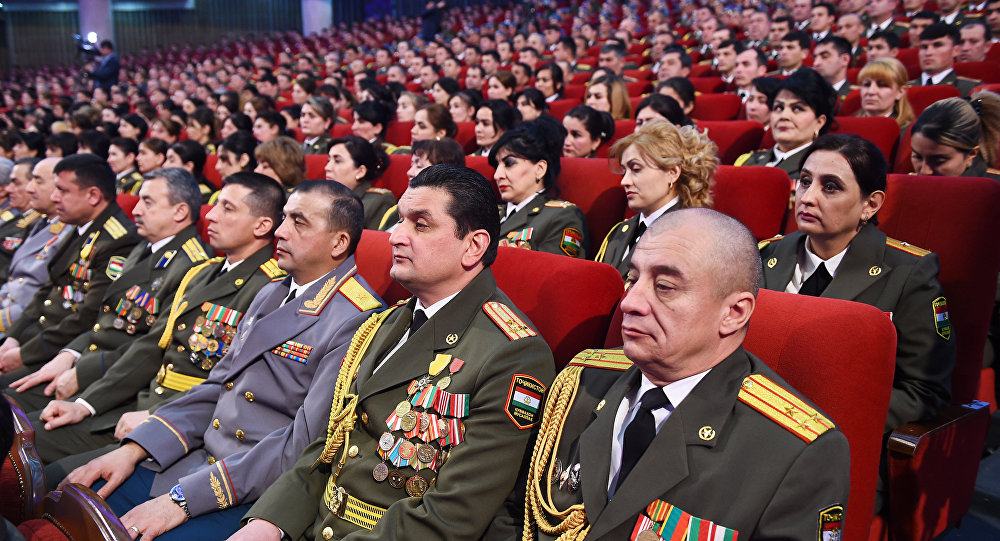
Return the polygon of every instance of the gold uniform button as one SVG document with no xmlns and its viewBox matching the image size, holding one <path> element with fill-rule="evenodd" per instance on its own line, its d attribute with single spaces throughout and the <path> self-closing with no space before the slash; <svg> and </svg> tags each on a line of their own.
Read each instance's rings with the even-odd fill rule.
<svg viewBox="0 0 1000 541">
<path fill-rule="evenodd" d="M 172 371 L 174 370 L 174 366 L 172 363 L 168 363 L 165 370 Z"/>
<path fill-rule="evenodd" d="M 38 323 L 43 323 L 46 321 L 46 317 L 43 315 L 44 316 L 40 316 L 38 320 L 40 322 Z"/>
<path fill-rule="evenodd" d="M 216 461 L 215 457 L 209 456 L 208 460 L 208 464 L 210 465 L 214 465 Z"/>
<path fill-rule="evenodd" d="M 333 536 L 333 531 L 331 527 L 325 527 L 322 531 L 321 533 L 324 540 L 329 541 Z"/>
<path fill-rule="evenodd" d="M 51 306 L 52 302 L 50 299 L 46 299 L 43 303 L 44 306 Z"/>
<path fill-rule="evenodd" d="M 92 352 L 97 350 L 98 348 L 96 344 L 91 344 L 88 348 L 88 350 Z"/>
<path fill-rule="evenodd" d="M 244 436 L 244 432 L 240 429 L 238 429 L 235 434 L 237 439 L 241 441 L 244 440 L 245 434 Z"/>
<path fill-rule="evenodd" d="M 359 452 L 359 448 L 355 445 L 353 445 L 349 448 L 348 453 L 349 458 L 353 458 L 357 456 Z"/>
<path fill-rule="evenodd" d="M 254 395 L 252 392 L 248 391 L 245 393 L 245 397 L 248 402 L 253 402 L 254 400 Z"/>
<path fill-rule="evenodd" d="M 24 278 L 22 277 L 20 278 L 18 278 L 18 283 L 22 283 L 24 282 Z"/>
<path fill-rule="evenodd" d="M 184 346 L 179 346 L 181 345 L 177 346 L 177 352 L 182 353 L 186 350 L 185 349 Z"/>
<path fill-rule="evenodd" d="M 214 418 L 212 425 L 214 429 L 218 430 L 220 426 L 220 422 L 218 418 L 216 418 L 215 420 Z"/>
<path fill-rule="evenodd" d="M 180 331 L 184 331 L 186 328 L 186 324 L 182 322 L 177 326 L 177 330 Z"/>
<path fill-rule="evenodd" d="M 94 323 L 93 330 L 95 332 L 99 331 L 101 327 L 99 323 L 95 324 Z"/>
<path fill-rule="evenodd" d="M 233 382 L 230 381 L 225 383 L 225 389 L 228 390 L 232 390 L 234 386 Z"/>
<path fill-rule="evenodd" d="M 362 423 L 366 425 L 368 422 L 368 418 L 367 413 L 364 413 L 363 411 L 362 415 L 361 420 L 362 418 Z"/>
<path fill-rule="evenodd" d="M 103 308 L 103 312 L 105 312 L 105 313 L 110 311 L 110 306 L 106 305 L 104 305 Z"/>
<path fill-rule="evenodd" d="M 157 395 L 162 395 L 164 392 L 164 388 L 159 386 L 155 388 L 154 391 Z"/>
</svg>

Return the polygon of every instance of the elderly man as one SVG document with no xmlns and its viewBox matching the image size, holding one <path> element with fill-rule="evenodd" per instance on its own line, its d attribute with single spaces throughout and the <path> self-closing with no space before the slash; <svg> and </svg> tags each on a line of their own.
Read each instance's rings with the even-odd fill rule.
<svg viewBox="0 0 1000 541">
<path fill-rule="evenodd" d="M 407 302 L 365 324 L 354 337 L 358 346 L 345 358 L 333 403 L 330 431 L 307 448 L 294 468 L 277 480 L 246 515 L 251 520 L 233 539 L 377 539 L 479 539 L 510 493 L 540 414 L 540 400 L 553 376 L 551 351 L 531 325 L 498 287 L 489 268 L 496 256 L 499 221 L 488 180 L 470 169 L 442 164 L 422 170 L 398 202 L 402 220 L 390 238 L 394 260 L 389 274 L 415 295 Z"/>
<path fill-rule="evenodd" d="M 87 464 L 69 476 L 66 481 L 89 483 L 103 477 L 107 482 L 99 491 L 133 534 L 166 539 L 220 539 L 237 530 L 240 517 L 265 488 L 290 466 L 310 441 L 326 434 L 326 422 L 337 376 L 354 332 L 382 303 L 357 273 L 354 255 L 364 225 L 361 201 L 342 184 L 315 180 L 297 185 L 284 208 L 285 219 L 276 231 L 278 263 L 291 277 L 265 286 L 253 301 L 227 352 L 207 380 L 161 408 L 127 436 L 122 447 Z M 141 469 L 134 466 L 148 458 Z"/>
<path fill-rule="evenodd" d="M 641 238 L 631 262 L 626 295 L 622 301 L 624 350 L 587 350 L 576 357 L 554 382 L 528 473 L 527 529 L 542 539 L 553 539 L 566 525 L 584 533 L 569 539 L 602 540 L 698 538 L 836 539 L 843 522 L 849 482 L 849 455 L 847 437 L 763 362 L 741 348 L 761 279 L 761 266 L 753 235 L 738 221 L 710 209 L 685 209 L 663 215 Z M 789 419 L 768 415 L 772 408 L 792 411 Z M 797 421 L 810 419 L 808 430 Z"/>
</svg>

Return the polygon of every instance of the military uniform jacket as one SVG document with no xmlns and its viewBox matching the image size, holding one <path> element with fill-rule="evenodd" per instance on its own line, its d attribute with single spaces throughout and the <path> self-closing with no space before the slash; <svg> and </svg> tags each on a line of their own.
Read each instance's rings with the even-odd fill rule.
<svg viewBox="0 0 1000 541">
<path fill-rule="evenodd" d="M 874 226 L 869 225 L 862 228 L 850 245 L 823 297 L 850 300 L 874 306 L 883 311 L 891 318 L 897 332 L 897 352 L 895 373 L 886 427 L 887 432 L 903 424 L 931 417 L 950 402 L 950 377 L 955 361 L 956 352 L 943 291 L 937 280 L 939 264 L 936 254 L 888 238 Z M 791 279 L 806 237 L 802 232 L 795 232 L 780 239 L 762 242 L 763 288 L 784 291 Z M 943 315 L 942 322 L 935 318 L 939 313 Z"/>
<path fill-rule="evenodd" d="M 583 212 L 575 204 L 552 198 L 543 193 L 535 196 L 529 204 L 514 213 L 505 220 L 506 205 L 500 205 L 499 210 L 502 221 L 500 228 L 500 245 L 523 248 L 585 259 L 589 245 L 588 230 Z"/>
<path fill-rule="evenodd" d="M 126 438 L 144 447 L 154 460 L 145 466 L 158 472 L 152 486 L 150 497 L 166 494 L 179 481 L 193 517 L 255 500 L 284 471 L 291 467 L 309 442 L 325 434 L 331 401 L 340 366 L 355 331 L 382 303 L 357 273 L 353 256 L 349 258 L 287 304 L 280 306 L 289 292 L 290 278 L 264 287 L 252 303 L 227 354 L 205 382 L 192 388 L 186 395 L 159 409 Z"/>
<path fill-rule="evenodd" d="M 21 221 L 22 215 L 20 211 L 16 209 L 5 209 L 0 214 L 0 281 L 6 279 L 12 255 L 23 239 L 26 235 L 26 227 L 17 227 Z"/>
<path fill-rule="evenodd" d="M 143 181 L 143 176 L 137 169 L 133 169 L 116 180 L 117 193 L 122 194 L 138 195 Z"/>
<path fill-rule="evenodd" d="M 380 222 L 390 209 L 394 209 L 396 205 L 396 201 L 391 191 L 383 188 L 373 188 L 370 182 L 361 182 L 353 191 L 361 200 L 364 209 L 365 229 L 379 230 Z"/>
<path fill-rule="evenodd" d="M 317 140 L 310 144 L 303 143 L 303 150 L 304 154 L 328 154 L 332 144 L 333 138 L 328 133 L 324 133 L 319 136 Z"/>
<path fill-rule="evenodd" d="M 633 237 L 640 221 L 640 217 L 637 213 L 635 216 L 617 224 L 607 234 L 597 255 L 595 261 L 609 264 L 615 267 L 623 277 L 627 276 L 632 253 L 635 253 L 633 248 L 626 257 L 625 251 Z M 680 204 L 676 204 L 664 212 L 668 212 L 681 208 Z"/>
<path fill-rule="evenodd" d="M 372 375 L 376 366 L 410 328 L 414 299 L 390 312 L 362 354 L 350 393 L 358 395 L 356 427 L 349 433 L 349 441 L 334 455 L 332 467 L 347 460 L 336 480 L 331 475 L 331 463 L 312 467 L 324 449 L 325 435 L 308 447 L 294 468 L 280 477 L 243 518 L 260 517 L 277 525 L 292 539 L 450 539 L 461 540 L 478 539 L 511 491 L 539 414 L 511 404 L 512 394 L 528 385 L 543 393 L 554 375 L 551 351 L 497 285 L 490 270 L 485 269 L 416 332 Z M 372 469 L 384 461 L 378 453 L 379 439 L 388 432 L 399 438 L 401 430 L 388 430 L 387 423 L 399 404 L 410 396 L 408 386 L 429 374 L 430 363 L 443 357 L 465 362 L 451 377 L 447 392 L 467 396 L 468 414 L 464 419 L 464 441 L 452 447 L 445 463 L 433 471 L 424 467 L 418 474 L 431 483 L 421 497 L 410 497 L 403 487 L 393 488 L 389 480 L 375 482 Z M 324 502 L 324 492 L 334 483 L 352 497 L 387 510 L 370 530 L 332 514 Z M 451 371 L 452 363 L 431 379 L 435 387 Z M 417 473 L 412 466 L 400 466 L 397 471 L 410 480 Z M 437 442 L 426 444 L 440 451 L 441 447 Z"/>
<path fill-rule="evenodd" d="M 0 332 L 5 333 L 11 328 L 40 287 L 48 280 L 49 274 L 48 265 L 52 256 L 57 252 L 59 246 L 72 231 L 57 219 L 50 224 L 41 216 L 44 225 L 23 240 L 12 256 L 7 281 L 0 288 Z"/>
<path fill-rule="evenodd" d="M 115 408 L 132 404 L 138 396 L 139 410 L 153 410 L 161 404 L 183 394 L 182 390 L 166 388 L 161 383 L 167 371 L 194 379 L 187 381 L 191 384 L 207 378 L 212 367 L 221 357 L 203 350 L 192 352 L 193 335 L 200 334 L 199 318 L 204 323 L 206 313 L 216 307 L 237 312 L 240 319 L 260 290 L 272 280 L 285 277 L 271 258 L 272 249 L 270 245 L 261 249 L 221 276 L 217 276 L 224 258 L 216 258 L 190 269 L 183 291 L 179 290 L 149 332 L 126 347 L 104 352 L 104 373 L 79 395 L 98 412 L 91 426 L 93 431 L 114 429 L 122 412 Z M 115 362 L 122 357 L 124 362 Z"/>
<path fill-rule="evenodd" d="M 558 448 L 554 452 L 564 469 L 577 470 L 575 494 L 570 492 L 570 482 L 552 484 L 552 500 L 560 511 L 582 502 L 590 528 L 587 541 L 618 541 L 630 539 L 640 515 L 647 515 L 647 506 L 659 499 L 690 515 L 681 518 L 675 532 L 682 531 L 693 516 L 720 527 L 738 531 L 738 539 L 827 539 L 819 529 L 821 513 L 839 513 L 841 526 L 849 492 L 849 449 L 846 437 L 808 401 L 786 383 L 761 360 L 740 348 L 711 370 L 671 413 L 639 461 L 608 501 L 611 453 L 617 409 L 626 395 L 635 392 L 641 382 L 639 368 L 583 368 L 576 397 L 564 423 Z M 768 405 L 795 406 L 782 425 L 743 400 L 744 392 L 771 388 L 790 401 L 770 399 Z M 620 351 L 588 350 L 575 358 L 571 366 L 590 352 L 628 361 Z M 797 421 L 809 422 L 810 414 L 816 413 L 810 428 L 800 429 Z M 667 529 L 663 538 L 673 539 Z M 552 539 L 541 533 L 539 539 Z"/>
<path fill-rule="evenodd" d="M 762 150 L 740 156 L 736 161 L 734 165 L 741 166 L 765 166 L 769 163 L 775 160 L 775 156 L 773 146 L 772 149 Z M 774 166 L 786 172 L 791 179 L 798 179 L 805 153 L 809 146 L 792 155 L 787 156 Z"/>
<path fill-rule="evenodd" d="M 110 285 L 103 301 L 101 311 L 93 328 L 74 339 L 65 347 L 82 354 L 75 364 L 79 386 L 82 390 L 101 377 L 110 367 L 116 356 L 104 357 L 107 351 L 129 347 L 134 340 L 148 333 L 158 318 L 169 312 L 171 302 L 181 280 L 191 267 L 208 259 L 206 248 L 199 237 L 196 227 L 192 225 L 182 230 L 156 252 L 142 257 L 151 248 L 148 242 L 140 242 L 123 262 L 121 274 Z"/>
<path fill-rule="evenodd" d="M 978 154 L 973 160 L 969 167 L 963 172 L 962 176 L 967 177 L 976 177 L 989 178 L 1000 181 L 1000 170 L 995 169 L 988 167 L 986 163 Z"/>
<path fill-rule="evenodd" d="M 959 91 L 962 97 L 967 98 L 974 88 L 984 83 L 981 81 L 960 76 L 953 70 L 938 83 L 940 85 L 950 85 L 956 87 Z M 922 82 L 923 76 L 909 82 L 908 86 L 923 86 Z"/>
<path fill-rule="evenodd" d="M 74 338 L 89 329 L 97 318 L 105 293 L 110 285 L 117 265 L 111 258 L 126 256 L 140 239 L 133 223 L 113 200 L 94 220 L 83 235 L 76 235 L 75 227 L 71 227 L 69 239 L 61 245 L 49 264 L 49 279 L 38 291 L 8 334 L 19 341 L 22 360 L 26 367 L 38 365 L 51 359 Z"/>
</svg>

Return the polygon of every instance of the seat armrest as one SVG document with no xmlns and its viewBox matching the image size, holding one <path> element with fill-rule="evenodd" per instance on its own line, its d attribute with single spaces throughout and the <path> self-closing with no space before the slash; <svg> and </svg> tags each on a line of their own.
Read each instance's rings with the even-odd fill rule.
<svg viewBox="0 0 1000 541">
<path fill-rule="evenodd" d="M 937 416 L 928 420 L 903 425 L 894 430 L 890 436 L 887 445 L 889 451 L 907 456 L 915 456 L 919 451 L 921 446 L 934 434 L 943 430 L 971 416 L 981 415 L 983 411 L 989 412 L 989 404 L 979 401 L 973 401 L 966 404 L 948 406 Z"/>
</svg>

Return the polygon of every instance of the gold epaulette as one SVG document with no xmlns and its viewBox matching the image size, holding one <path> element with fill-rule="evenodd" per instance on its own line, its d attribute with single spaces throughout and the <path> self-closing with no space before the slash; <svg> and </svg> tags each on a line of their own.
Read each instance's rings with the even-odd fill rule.
<svg viewBox="0 0 1000 541">
<path fill-rule="evenodd" d="M 333 297 L 348 280 L 352 279 L 357 267 L 353 267 L 349 272 L 339 279 L 335 276 L 330 277 L 312 299 L 307 300 L 302 303 L 299 313 L 316 316 L 320 314 Z"/>
<path fill-rule="evenodd" d="M 544 206 L 548 207 L 559 208 L 568 208 L 576 206 L 575 204 L 567 201 L 559 200 L 553 200 L 546 202 Z"/>
<path fill-rule="evenodd" d="M 261 264 L 259 267 L 268 277 L 272 281 L 276 281 L 284 278 L 288 274 L 278 266 L 276 260 L 272 258 Z"/>
<path fill-rule="evenodd" d="M 753 154 L 753 152 L 748 152 L 741 155 L 734 161 L 734 166 L 742 166 Z"/>
<path fill-rule="evenodd" d="M 739 400 L 756 410 L 794 434 L 809 444 L 826 431 L 834 428 L 834 424 L 815 409 L 770 379 L 760 374 L 753 374 L 744 379 L 738 396 Z"/>
<path fill-rule="evenodd" d="M 886 240 L 886 245 L 918 257 L 923 257 L 933 252 L 911 245 L 908 243 L 887 237 Z"/>
<path fill-rule="evenodd" d="M 182 244 L 182 248 L 185 253 L 191 262 L 196 263 L 202 261 L 208 260 L 209 256 L 204 249 L 199 241 L 196 237 L 192 237 Z"/>
<path fill-rule="evenodd" d="M 103 229 L 109 233 L 113 239 L 118 239 L 126 235 L 128 231 L 114 216 L 110 216 L 103 225 Z"/>
<path fill-rule="evenodd" d="M 767 246 L 771 243 L 778 240 L 784 236 L 779 234 L 775 236 L 768 239 L 762 240 L 758 242 L 758 250 L 761 250 Z"/>
<path fill-rule="evenodd" d="M 619 371 L 624 371 L 631 367 L 633 363 L 625 355 L 621 349 L 587 349 L 577 354 L 570 362 L 567 366 L 575 366 L 596 368 Z"/>
<path fill-rule="evenodd" d="M 8 210 L 4 210 L 0 215 L 0 219 L 4 222 L 8 222 L 12 220 L 16 217 L 12 211 Z"/>
<path fill-rule="evenodd" d="M 492 321 L 513 341 L 521 338 L 537 336 L 537 332 L 528 326 L 508 307 L 502 303 L 495 301 L 490 301 L 483 304 L 483 310 Z"/>
<path fill-rule="evenodd" d="M 365 311 L 377 309 L 382 307 L 382 303 L 366 289 L 352 276 L 346 282 L 342 284 L 338 291 L 361 311 Z"/>
<path fill-rule="evenodd" d="M 373 193 L 380 194 L 391 193 L 391 191 L 385 188 L 371 187 L 366 190 L 366 193 Z"/>
<path fill-rule="evenodd" d="M 20 229 L 24 229 L 31 225 L 41 217 L 41 213 L 31 209 L 28 213 L 24 214 L 22 218 L 16 223 L 16 227 Z"/>
</svg>

